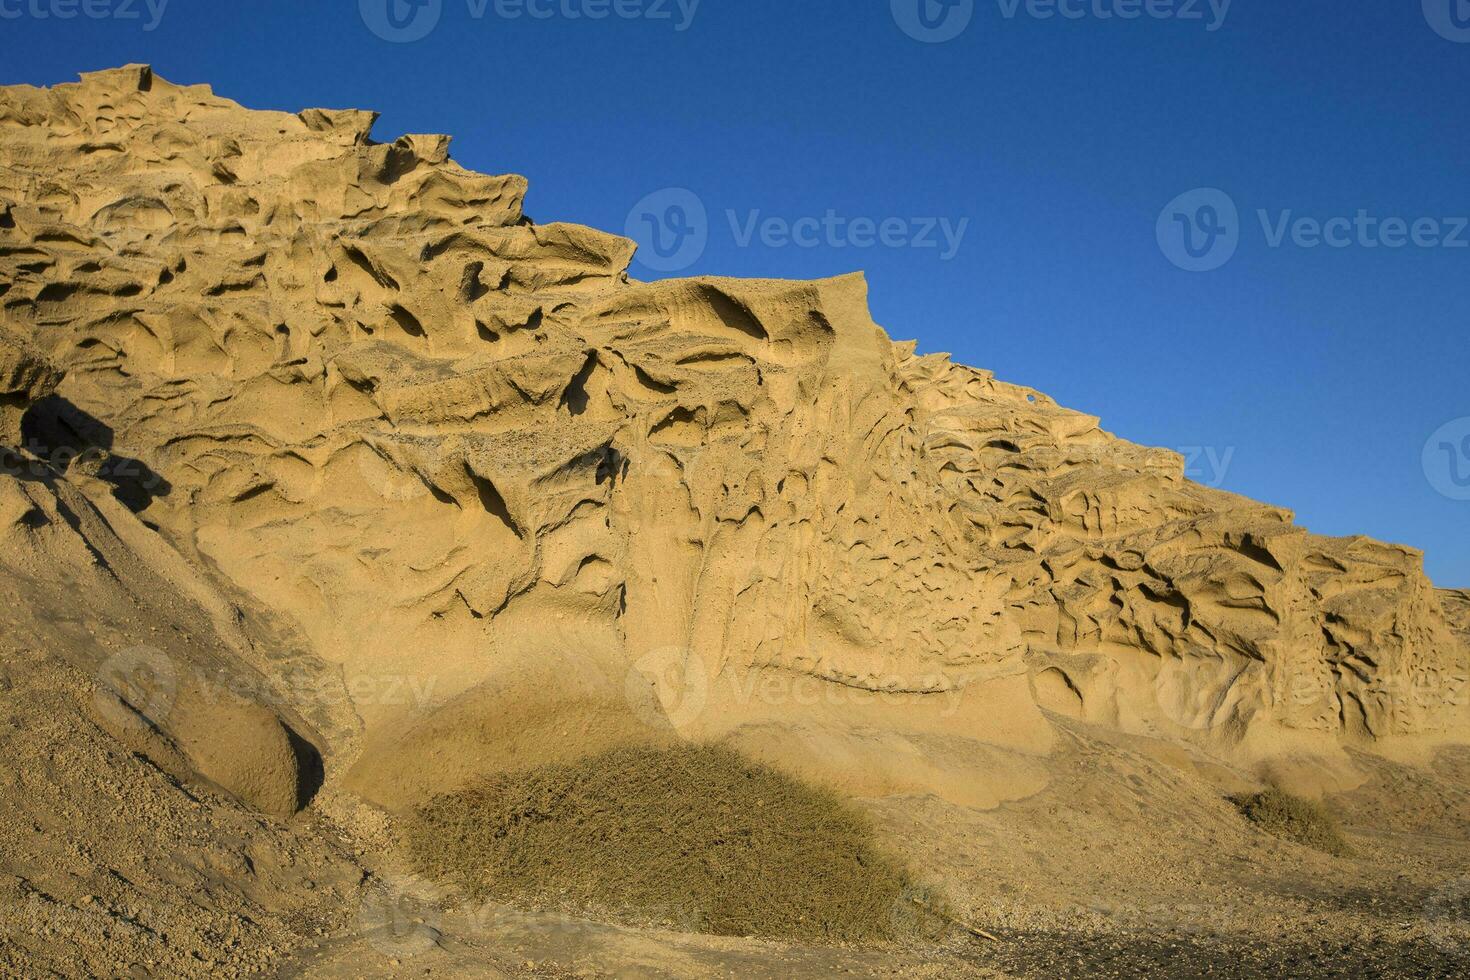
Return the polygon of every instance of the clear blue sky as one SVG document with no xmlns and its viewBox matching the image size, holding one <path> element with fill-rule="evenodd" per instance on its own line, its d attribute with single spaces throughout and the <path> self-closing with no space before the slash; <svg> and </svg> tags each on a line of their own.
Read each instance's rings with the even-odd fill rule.
<svg viewBox="0 0 1470 980">
<path fill-rule="evenodd" d="M 1223 21 L 1206 0 L 1069 0 L 1073 20 L 1006 0 L 969 0 L 952 9 L 928 0 L 740 0 L 668 0 L 435 0 L 441 9 L 397 8 L 410 33 L 439 18 L 423 40 L 393 43 L 384 0 L 241 2 L 194 0 L 131 0 L 0 0 L 0 83 L 56 84 L 86 70 L 144 60 L 173 82 L 210 82 L 218 93 L 257 108 L 356 107 L 380 109 L 379 140 L 410 131 L 454 134 L 453 156 L 470 168 L 530 176 L 529 214 L 622 231 L 636 202 L 669 186 L 691 189 L 707 212 L 707 245 L 681 272 L 809 278 L 866 269 L 876 318 L 893 334 L 1047 392 L 1136 442 L 1201 450 L 1191 472 L 1202 480 L 1295 509 L 1304 525 L 1324 534 L 1364 533 L 1426 549 L 1428 570 L 1441 585 L 1470 586 L 1470 502 L 1454 479 L 1470 476 L 1470 422 L 1441 427 L 1470 415 L 1470 248 L 1384 245 L 1395 236 L 1336 225 L 1334 248 L 1291 226 L 1277 248 L 1270 243 L 1282 217 L 1435 219 L 1419 237 L 1470 240 L 1452 219 L 1470 212 L 1470 0 L 1235 0 Z M 807 248 L 750 228 L 750 220 L 822 218 L 890 220 L 888 243 L 859 249 L 863 225 L 800 225 Z M 1238 250 L 1213 272 L 1186 272 L 1175 266 L 1186 219 L 1199 247 L 1217 225 Z M 960 246 L 913 247 L 926 218 L 946 219 Z M 1200 210 L 1220 197 L 1173 199 L 1197 187 L 1223 190 L 1240 216 Z M 1189 4 L 1201 19 L 1157 16 Z"/>
</svg>

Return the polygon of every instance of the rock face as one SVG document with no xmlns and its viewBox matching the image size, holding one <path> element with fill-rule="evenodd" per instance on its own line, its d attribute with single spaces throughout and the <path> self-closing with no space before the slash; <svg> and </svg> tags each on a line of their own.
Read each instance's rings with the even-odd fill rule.
<svg viewBox="0 0 1470 980">
<path fill-rule="evenodd" d="M 51 89 L 0 89 L 0 303 L 6 323 L 68 372 L 58 391 L 70 412 L 96 420 L 170 487 L 133 503 L 202 569 L 290 622 L 315 655 L 339 666 L 354 700 L 332 737 L 360 756 L 380 736 L 411 770 L 445 760 L 433 718 L 487 716 L 520 691 L 546 695 L 537 664 L 568 664 L 611 692 L 649 658 L 678 669 L 674 699 L 657 677 L 658 706 L 676 730 L 731 731 L 759 715 L 709 693 L 724 679 L 768 676 L 850 694 L 849 727 L 890 725 L 888 708 L 973 697 L 997 728 L 1030 729 L 1046 710 L 1104 724 L 1264 752 L 1284 739 L 1373 741 L 1465 731 L 1470 649 L 1447 615 L 1465 601 L 1435 592 L 1415 551 L 1360 538 L 1324 539 L 1295 526 L 1290 512 L 1188 482 L 1178 454 L 1131 444 L 1039 393 L 890 340 L 871 320 L 860 275 L 816 282 L 628 279 L 633 242 L 592 229 L 525 218 L 522 177 L 473 174 L 449 160 L 447 136 L 370 140 L 373 114 L 354 111 L 256 112 L 132 65 Z M 678 710 L 702 699 L 721 711 Z"/>
<path fill-rule="evenodd" d="M 15 447 L 21 443 L 21 421 L 26 411 L 36 402 L 52 393 L 60 382 L 62 374 L 50 361 L 23 338 L 0 328 L 0 446 Z"/>
<path fill-rule="evenodd" d="M 0 481 L 0 623 L 8 636 L 28 637 L 96 682 L 92 721 L 131 750 L 181 781 L 200 776 L 258 810 L 282 818 L 295 813 L 316 784 L 304 766 L 317 758 L 274 709 L 254 696 L 271 688 L 254 670 L 249 644 L 234 625 L 227 605 L 197 584 L 176 554 L 101 488 L 93 497 L 36 458 L 8 453 Z"/>
</svg>

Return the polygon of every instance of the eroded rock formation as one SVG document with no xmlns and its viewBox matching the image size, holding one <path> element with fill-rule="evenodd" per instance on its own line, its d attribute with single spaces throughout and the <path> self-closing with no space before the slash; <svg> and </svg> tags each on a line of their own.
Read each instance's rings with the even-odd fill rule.
<svg viewBox="0 0 1470 980">
<path fill-rule="evenodd" d="M 21 421 L 31 405 L 54 392 L 62 377 L 61 372 L 23 338 L 0 328 L 0 446 L 19 446 L 21 441 Z"/>
<path fill-rule="evenodd" d="M 1289 512 L 1189 482 L 1177 453 L 1128 444 L 1041 394 L 892 341 L 870 318 L 860 275 L 816 282 L 697 279 L 640 284 L 627 277 L 634 243 L 590 228 L 527 219 L 522 177 L 473 174 L 451 161 L 443 135 L 371 141 L 372 113 L 354 111 L 256 112 L 132 65 L 57 87 L 0 89 L 0 301 L 6 326 L 68 372 L 47 407 L 27 418 L 37 453 L 102 440 L 160 477 L 151 487 L 118 481 L 118 494 L 243 603 L 276 611 L 314 656 L 338 666 L 352 708 L 302 706 L 337 749 L 388 731 L 407 769 L 435 756 L 432 718 L 463 715 L 499 675 L 556 655 L 614 679 L 660 650 L 704 680 L 760 674 L 814 679 L 867 698 L 917 704 L 989 689 L 1008 710 L 1040 720 L 1036 707 L 1124 728 L 1243 745 L 1265 733 L 1363 741 L 1465 730 L 1470 648 L 1447 618 L 1465 599 L 1434 591 L 1414 551 L 1361 538 L 1323 539 L 1295 526 Z M 13 358 L 0 342 L 0 382 L 34 387 L 46 373 Z M 434 680 L 413 699 L 387 697 L 388 678 Z"/>
</svg>

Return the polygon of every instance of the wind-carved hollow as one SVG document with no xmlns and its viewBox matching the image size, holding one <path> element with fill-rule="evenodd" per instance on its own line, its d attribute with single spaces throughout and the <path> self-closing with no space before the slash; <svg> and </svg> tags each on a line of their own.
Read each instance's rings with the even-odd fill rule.
<svg viewBox="0 0 1470 980">
<path fill-rule="evenodd" d="M 1055 667 L 1048 667 L 1036 675 L 1033 681 L 1034 689 L 1038 705 L 1043 708 L 1068 717 L 1082 718 L 1085 701 L 1082 693 L 1065 671 Z"/>
<path fill-rule="evenodd" d="M 419 319 L 406 308 L 395 303 L 389 310 L 390 318 L 407 334 L 416 338 L 425 338 L 427 334 Z"/>
<path fill-rule="evenodd" d="M 498 519 L 518 540 L 524 538 L 524 533 L 513 517 L 503 497 L 492 481 L 477 474 L 467 462 L 464 469 L 476 490 L 480 504 L 486 513 Z"/>
<path fill-rule="evenodd" d="M 588 384 L 599 366 L 599 362 L 596 353 L 590 353 L 583 365 L 570 381 L 564 390 L 559 404 L 574 416 L 580 416 L 586 412 L 590 402 Z"/>
<path fill-rule="evenodd" d="M 728 293 L 712 285 L 702 284 L 698 288 L 698 294 L 724 325 L 740 332 L 756 340 L 769 341 L 769 334 L 758 318 L 745 303 Z"/>
<path fill-rule="evenodd" d="M 462 275 L 459 291 L 461 299 L 466 302 L 472 303 L 490 292 L 490 288 L 483 284 L 480 277 L 484 267 L 484 262 L 476 261 L 467 264 Z"/>
</svg>

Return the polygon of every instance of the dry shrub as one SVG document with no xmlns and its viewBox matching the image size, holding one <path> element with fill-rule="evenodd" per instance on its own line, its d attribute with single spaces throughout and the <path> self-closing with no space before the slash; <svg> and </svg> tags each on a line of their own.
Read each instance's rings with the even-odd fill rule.
<svg viewBox="0 0 1470 980">
<path fill-rule="evenodd" d="M 880 851 L 868 821 L 833 794 L 800 782 L 720 746 L 628 747 L 578 761 L 495 775 L 464 790 L 438 796 L 418 811 L 407 832 L 408 849 L 423 873 L 456 887 L 475 901 L 491 901 L 725 934 L 825 940 L 864 941 L 906 938 L 929 924 L 914 921 L 908 877 L 900 864 Z"/>
<path fill-rule="evenodd" d="M 1289 794 L 1276 787 L 1269 787 L 1260 792 L 1231 800 L 1245 817 L 1265 832 L 1337 856 L 1347 856 L 1350 849 L 1336 821 L 1322 804 Z"/>
</svg>

